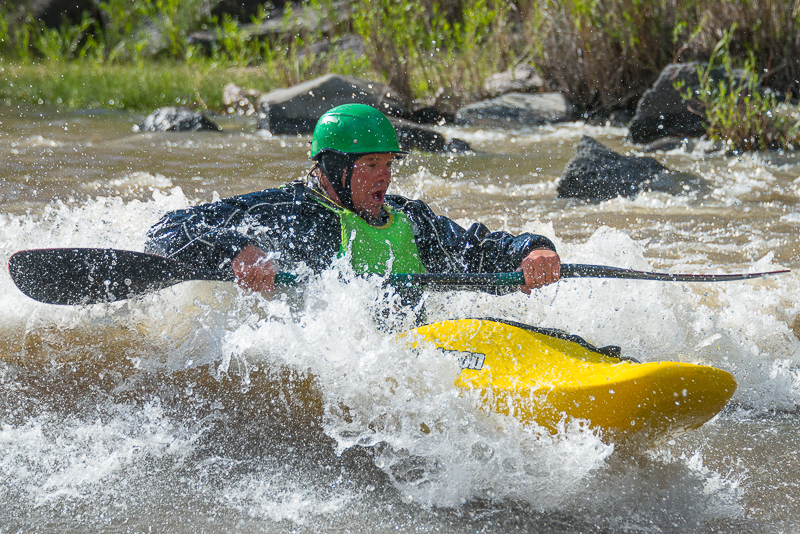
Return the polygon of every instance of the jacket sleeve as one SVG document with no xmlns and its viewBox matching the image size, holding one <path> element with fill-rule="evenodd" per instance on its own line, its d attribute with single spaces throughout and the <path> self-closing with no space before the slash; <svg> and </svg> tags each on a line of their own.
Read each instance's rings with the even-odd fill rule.
<svg viewBox="0 0 800 534">
<path fill-rule="evenodd" d="M 339 249 L 340 227 L 336 216 L 316 202 L 307 198 L 307 189 L 302 182 L 294 182 L 281 188 L 264 190 L 168 213 L 149 231 L 145 251 L 166 256 L 199 268 L 224 271 L 232 277 L 231 260 L 245 247 L 252 244 L 265 251 L 277 253 L 276 260 L 281 268 L 292 269 L 301 262 L 316 272 L 326 269 Z"/>
<path fill-rule="evenodd" d="M 247 233 L 246 211 L 229 200 L 224 200 L 213 203 L 197 206 L 168 213 L 148 231 L 145 252 L 166 256 L 191 265 L 209 270 L 228 270 L 232 259 L 245 247 L 257 241 Z"/>
<path fill-rule="evenodd" d="M 538 249 L 547 249 L 555 251 L 555 247 L 549 239 L 540 235 L 525 233 L 516 236 L 506 232 L 490 232 L 486 226 L 480 223 L 476 223 L 465 229 L 446 217 L 435 215 L 426 204 L 418 200 L 409 200 L 393 197 L 399 208 L 407 214 L 415 226 L 415 234 L 421 258 L 427 269 L 434 272 L 459 272 L 478 273 L 513 272 L 519 268 L 523 259 L 532 251 Z"/>
</svg>

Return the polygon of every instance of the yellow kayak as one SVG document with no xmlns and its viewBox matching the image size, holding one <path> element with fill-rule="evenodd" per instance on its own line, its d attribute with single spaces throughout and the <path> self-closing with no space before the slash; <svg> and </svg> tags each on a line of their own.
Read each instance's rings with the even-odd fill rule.
<svg viewBox="0 0 800 534">
<path fill-rule="evenodd" d="M 463 368 L 455 384 L 465 390 L 477 390 L 485 409 L 514 417 L 524 423 L 534 422 L 555 432 L 560 422 L 566 419 L 581 419 L 600 431 L 604 440 L 618 444 L 653 445 L 703 425 L 723 408 L 736 389 L 736 381 L 730 373 L 712 367 L 672 361 L 641 363 L 620 358 L 616 347 L 596 348 L 579 337 L 511 322 L 492 319 L 464 319 L 446 321 L 420 327 L 410 332 L 414 345 L 428 342 L 459 359 Z"/>
<path fill-rule="evenodd" d="M 711 367 L 677 362 L 638 363 L 622 359 L 611 350 L 617 347 L 596 348 L 577 336 L 496 319 L 463 319 L 446 321 L 422 326 L 401 335 L 400 343 L 415 345 L 434 345 L 460 362 L 462 369 L 455 383 L 457 387 L 477 394 L 480 399 L 478 408 L 514 417 L 524 424 L 535 423 L 555 431 L 564 419 L 581 419 L 601 432 L 604 440 L 620 445 L 633 443 L 637 446 L 649 446 L 699 427 L 719 412 L 735 392 L 736 382 L 728 372 Z M 39 381 L 37 371 L 46 371 L 47 375 L 60 368 L 69 374 L 69 394 L 78 397 L 97 388 L 113 390 L 141 371 L 137 369 L 142 344 L 140 331 L 105 326 L 97 330 L 67 331 L 57 328 L 27 333 L 23 347 L 0 346 L 0 360 L 34 373 L 29 379 Z M 321 395 L 311 374 L 284 370 L 278 373 L 249 373 L 243 368 L 251 383 L 250 391 L 262 398 L 276 395 L 305 407 L 292 411 L 294 418 L 300 412 L 312 420 L 322 416 Z M 153 380 L 189 384 L 210 396 L 237 397 L 242 389 L 238 380 L 218 380 L 214 365 L 170 372 L 155 365 Z M 239 374 L 234 365 L 228 372 L 232 375 Z"/>
</svg>

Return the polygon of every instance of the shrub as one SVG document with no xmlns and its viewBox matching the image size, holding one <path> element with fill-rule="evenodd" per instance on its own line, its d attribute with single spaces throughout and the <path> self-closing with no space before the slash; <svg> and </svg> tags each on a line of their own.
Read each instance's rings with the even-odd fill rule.
<svg viewBox="0 0 800 534">
<path fill-rule="evenodd" d="M 766 69 L 762 82 L 767 86 L 785 91 L 800 87 L 800 6 L 796 1 L 778 0 L 688 0 L 681 2 L 670 0 L 516 0 L 526 25 L 525 40 L 534 44 L 529 55 L 553 88 L 567 93 L 575 104 L 589 111 L 632 107 L 667 64 L 679 61 L 708 59 L 724 31 L 736 23 L 737 28 L 731 39 L 731 55 L 742 60 L 751 53 L 759 70 Z"/>
<path fill-rule="evenodd" d="M 710 139 L 723 142 L 729 152 L 792 148 L 800 146 L 800 131 L 798 123 L 789 116 L 779 112 L 780 105 L 774 92 L 763 89 L 756 67 L 756 60 L 753 53 L 744 61 L 740 76 L 734 72 L 734 61 L 730 52 L 731 41 L 736 29 L 736 24 L 723 33 L 723 38 L 717 43 L 706 66 L 697 68 L 701 87 L 693 94 L 691 90 L 684 89 L 684 99 L 696 102 L 707 123 L 707 134 Z M 710 73 L 720 65 L 725 73 L 724 78 L 715 82 Z"/>
<path fill-rule="evenodd" d="M 483 83 L 486 77 L 509 63 L 510 52 L 505 45 L 509 35 L 508 18 L 509 3 L 499 0 L 463 0 L 459 3 L 431 0 L 420 4 L 413 0 L 353 0 L 353 27 L 364 40 L 368 49 L 373 69 L 385 79 L 409 103 L 414 98 L 431 97 L 441 90 L 447 91 L 451 107 L 483 95 Z"/>
<path fill-rule="evenodd" d="M 686 44 L 687 54 L 694 58 L 704 60 L 710 57 L 719 41 L 726 32 L 730 32 L 729 41 L 729 53 L 736 59 L 752 58 L 758 71 L 762 73 L 761 81 L 764 86 L 785 91 L 796 91 L 800 86 L 800 4 L 795 0 L 694 0 L 695 19 L 699 22 L 694 40 Z"/>
<path fill-rule="evenodd" d="M 685 4 L 668 0 L 534 0 L 527 8 L 528 38 L 538 38 L 538 45 L 532 58 L 553 88 L 567 93 L 575 105 L 589 111 L 633 108 L 643 93 L 654 81 L 663 67 L 681 54 L 681 43 L 692 37 L 689 31 L 692 14 Z"/>
</svg>

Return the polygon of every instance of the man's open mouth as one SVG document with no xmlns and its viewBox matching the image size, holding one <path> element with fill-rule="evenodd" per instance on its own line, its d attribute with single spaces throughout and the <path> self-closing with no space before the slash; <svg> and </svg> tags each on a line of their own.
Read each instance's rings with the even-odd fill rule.
<svg viewBox="0 0 800 534">
<path fill-rule="evenodd" d="M 384 202 L 386 192 L 383 190 L 377 190 L 379 191 L 374 191 L 371 196 L 374 201 L 381 204 Z"/>
</svg>

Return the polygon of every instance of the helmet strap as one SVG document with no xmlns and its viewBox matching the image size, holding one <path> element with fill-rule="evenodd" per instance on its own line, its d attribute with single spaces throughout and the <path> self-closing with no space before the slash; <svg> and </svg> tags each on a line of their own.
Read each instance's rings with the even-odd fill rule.
<svg viewBox="0 0 800 534">
<path fill-rule="evenodd" d="M 351 188 L 353 169 L 356 160 L 360 158 L 363 154 L 344 154 L 333 152 L 325 152 L 319 155 L 318 166 L 324 174 L 339 198 L 342 206 L 354 212 L 355 210 L 352 200 L 352 192 Z M 342 182 L 342 177 L 344 173 L 344 185 Z"/>
</svg>

